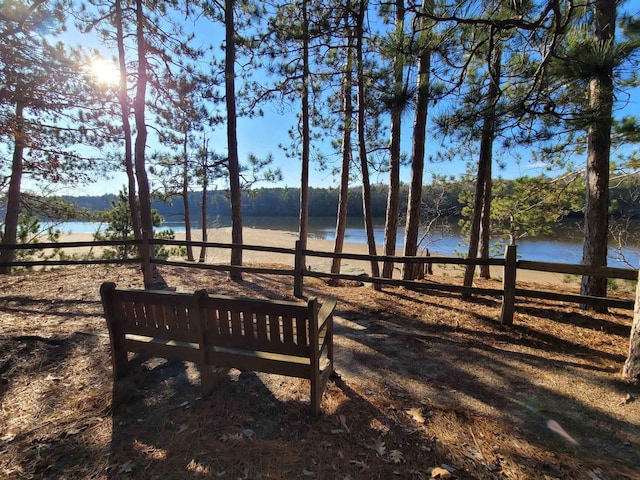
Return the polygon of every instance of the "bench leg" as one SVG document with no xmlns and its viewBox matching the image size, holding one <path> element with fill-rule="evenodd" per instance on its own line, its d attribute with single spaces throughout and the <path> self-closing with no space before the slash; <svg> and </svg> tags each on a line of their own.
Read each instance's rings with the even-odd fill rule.
<svg viewBox="0 0 640 480">
<path fill-rule="evenodd" d="M 205 396 L 209 395 L 215 387 L 222 379 L 226 377 L 230 369 L 225 367 L 212 367 L 209 365 L 203 364 L 205 365 L 201 365 L 201 381 L 203 392 Z"/>
<path fill-rule="evenodd" d="M 320 405 L 322 397 L 323 391 L 322 384 L 320 379 L 320 375 L 317 370 L 312 376 L 311 381 L 311 404 L 312 414 L 314 418 L 318 418 L 321 412 Z"/>
<path fill-rule="evenodd" d="M 130 367 L 127 352 L 123 350 L 115 348 L 112 348 L 112 367 L 113 371 L 114 381 L 124 378 L 128 374 Z"/>
</svg>

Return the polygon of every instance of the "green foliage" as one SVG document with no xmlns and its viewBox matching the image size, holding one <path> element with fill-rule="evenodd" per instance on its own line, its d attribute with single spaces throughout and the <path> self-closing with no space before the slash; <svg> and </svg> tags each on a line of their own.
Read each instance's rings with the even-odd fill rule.
<svg viewBox="0 0 640 480">
<path fill-rule="evenodd" d="M 17 236 L 17 244 L 24 245 L 43 242 L 52 243 L 58 243 L 61 231 L 52 226 L 43 227 L 39 219 L 30 214 L 28 211 L 22 211 L 19 216 Z M 64 253 L 58 248 L 48 250 L 30 249 L 23 249 L 15 250 L 14 258 L 14 262 L 42 260 L 49 260 L 57 257 L 63 259 Z"/>
<path fill-rule="evenodd" d="M 112 200 L 112 208 L 101 213 L 101 219 L 107 226 L 104 232 L 98 232 L 94 233 L 94 239 L 98 241 L 123 241 L 135 239 L 131 217 L 131 213 L 126 192 L 124 190 L 119 192 L 117 199 Z M 132 245 L 119 245 L 114 248 L 105 248 L 102 254 L 103 258 L 110 259 L 125 259 L 133 257 L 136 247 Z M 156 258 L 166 259 L 169 255 L 182 254 L 184 249 L 169 249 L 162 246 L 157 246 L 155 253 Z M 174 239 L 176 234 L 170 229 L 155 232 L 155 238 L 166 239 Z M 160 227 L 165 219 L 154 209 L 152 211 L 152 218 L 154 227 Z"/>
<path fill-rule="evenodd" d="M 491 230 L 492 234 L 502 239 L 508 239 L 510 244 L 515 244 L 517 239 L 529 236 L 540 236 L 551 235 L 560 221 L 571 213 L 581 209 L 583 200 L 584 184 L 582 178 L 576 175 L 571 175 L 552 180 L 545 176 L 527 177 L 522 177 L 512 181 L 494 180 L 493 197 L 491 207 Z M 465 205 L 462 210 L 463 218 L 460 223 L 466 233 L 469 229 L 469 220 L 472 214 L 473 194 L 467 190 L 463 190 L 460 199 Z"/>
</svg>

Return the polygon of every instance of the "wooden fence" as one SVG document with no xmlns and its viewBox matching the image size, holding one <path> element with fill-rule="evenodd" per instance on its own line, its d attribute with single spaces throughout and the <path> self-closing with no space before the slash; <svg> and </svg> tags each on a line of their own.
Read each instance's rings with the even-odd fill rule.
<svg viewBox="0 0 640 480">
<path fill-rule="evenodd" d="M 444 257 L 422 256 L 408 257 L 329 252 L 304 249 L 298 240 L 294 249 L 287 248 L 207 242 L 190 242 L 177 240 L 154 239 L 149 241 L 133 241 L 67 242 L 18 245 L 0 245 L 0 250 L 35 250 L 83 247 L 101 247 L 148 244 L 152 246 L 188 246 L 226 249 L 239 248 L 243 250 L 285 254 L 293 256 L 293 268 L 274 268 L 188 262 L 153 258 L 150 263 L 159 265 L 178 266 L 219 271 L 269 274 L 294 277 L 294 296 L 303 297 L 304 277 L 311 277 L 341 280 L 352 280 L 379 285 L 399 286 L 422 291 L 440 291 L 472 295 L 502 297 L 501 324 L 512 325 L 517 298 L 531 298 L 628 309 L 634 309 L 634 301 L 602 297 L 594 297 L 520 288 L 517 287 L 517 271 L 522 270 L 577 275 L 587 275 L 617 279 L 634 280 L 638 279 L 638 270 L 632 269 L 605 267 L 591 267 L 583 265 L 517 260 L 517 246 L 507 246 L 504 258 L 468 259 L 457 257 Z M 482 265 L 498 266 L 503 268 L 503 288 L 482 288 L 440 283 L 428 280 L 412 281 L 341 273 L 337 274 L 312 270 L 305 266 L 308 257 L 381 262 L 389 261 L 395 264 Z M 46 266 L 141 263 L 142 259 L 138 257 L 126 259 L 84 259 L 17 261 L 9 263 L 0 263 L 0 267 L 7 266 Z"/>
</svg>

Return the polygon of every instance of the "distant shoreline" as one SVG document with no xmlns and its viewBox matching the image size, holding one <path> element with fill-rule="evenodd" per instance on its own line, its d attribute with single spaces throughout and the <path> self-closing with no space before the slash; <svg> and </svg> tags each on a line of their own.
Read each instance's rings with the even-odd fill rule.
<svg viewBox="0 0 640 480">
<path fill-rule="evenodd" d="M 574 229 L 566 228 L 561 230 L 553 237 L 531 237 L 523 238 L 518 241 L 518 254 L 522 259 L 548 262 L 580 264 L 582 256 L 582 246 L 581 231 Z M 434 255 L 447 256 L 458 256 L 461 251 L 466 252 L 466 239 L 456 224 L 446 227 L 434 229 L 424 243 Z M 298 219 L 291 217 L 249 217 L 242 220 L 246 230 L 268 230 L 294 236 L 298 235 Z M 332 251 L 335 233 L 335 219 L 316 219 L 310 219 L 309 230 L 309 238 L 330 242 L 329 251 Z M 362 223 L 351 220 L 347 226 L 344 242 L 361 246 L 366 254 L 366 235 Z M 69 222 L 56 226 L 63 233 L 93 233 L 100 224 L 92 222 Z M 635 269 L 640 263 L 640 245 L 632 244 L 623 248 L 624 257 Z M 377 219 L 378 223 L 374 224 L 374 234 L 378 246 L 384 244 L 384 219 Z M 171 228 L 176 235 L 184 235 L 185 229 L 183 222 L 167 222 L 157 229 L 160 230 Z M 612 247 L 609 266 L 627 268 L 629 265 L 619 259 L 617 251 Z M 396 251 L 399 256 L 403 250 L 404 227 L 399 227 L 397 233 Z M 503 240 L 499 246 L 495 238 L 492 243 L 497 253 L 501 258 L 504 247 Z M 228 222 L 225 226 L 209 227 L 209 233 L 231 227 Z M 201 228 L 197 225 L 191 229 L 193 235 L 200 234 Z M 106 228 L 106 224 L 102 224 L 102 232 Z"/>
</svg>

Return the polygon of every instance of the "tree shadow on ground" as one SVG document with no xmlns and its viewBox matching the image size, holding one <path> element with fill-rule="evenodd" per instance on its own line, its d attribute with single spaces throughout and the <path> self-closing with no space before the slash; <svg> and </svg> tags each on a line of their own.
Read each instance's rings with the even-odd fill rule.
<svg viewBox="0 0 640 480">
<path fill-rule="evenodd" d="M 367 368 L 377 370 L 381 378 L 389 379 L 399 374 L 404 380 L 395 386 L 416 384 L 424 387 L 412 392 L 418 402 L 423 401 L 437 405 L 458 405 L 486 415 L 495 415 L 515 426 L 525 434 L 528 442 L 553 452 L 559 452 L 589 464 L 619 462 L 628 466 L 640 464 L 640 436 L 637 423 L 624 421 L 593 404 L 583 404 L 580 399 L 550 388 L 541 379 L 529 376 L 533 372 L 558 376 L 561 381 L 584 382 L 588 385 L 600 386 L 618 401 L 626 394 L 637 394 L 638 388 L 621 382 L 611 374 L 611 368 L 601 366 L 602 361 L 622 363 L 625 356 L 604 353 L 596 349 L 521 325 L 508 329 L 502 328 L 496 320 L 487 321 L 488 315 L 467 311 L 469 326 L 460 323 L 453 325 L 427 320 L 419 314 L 408 315 L 397 312 L 398 298 L 415 303 L 415 312 L 438 305 L 394 293 L 373 296 L 364 313 L 352 310 L 339 312 L 354 328 L 337 327 L 336 333 L 360 344 L 346 367 L 354 377 L 365 377 Z M 553 419 L 579 438 L 579 447 L 569 444 L 546 425 Z M 609 397 L 606 401 L 610 406 L 613 401 Z M 617 479 L 615 470 L 609 474 Z"/>
<path fill-rule="evenodd" d="M 406 471 L 407 462 L 416 473 L 419 469 L 426 474 L 435 461 L 445 462 L 445 456 L 437 452 L 428 436 L 423 439 L 433 454 L 402 457 L 402 464 L 390 462 L 384 442 L 401 443 L 414 433 L 407 433 L 403 425 L 375 407 L 338 377 L 330 384 L 323 403 L 325 412 L 319 419 L 311 418 L 308 397 L 308 381 L 278 376 L 232 370 L 230 375 L 206 398 L 199 397 L 199 386 L 191 382 L 179 365 L 165 362 L 135 380 L 136 388 L 143 394 L 134 396 L 114 413 L 108 478 L 250 478 L 388 478 Z M 420 478 L 409 473 L 401 478 Z M 132 388 L 120 382 L 119 388 Z"/>
</svg>

